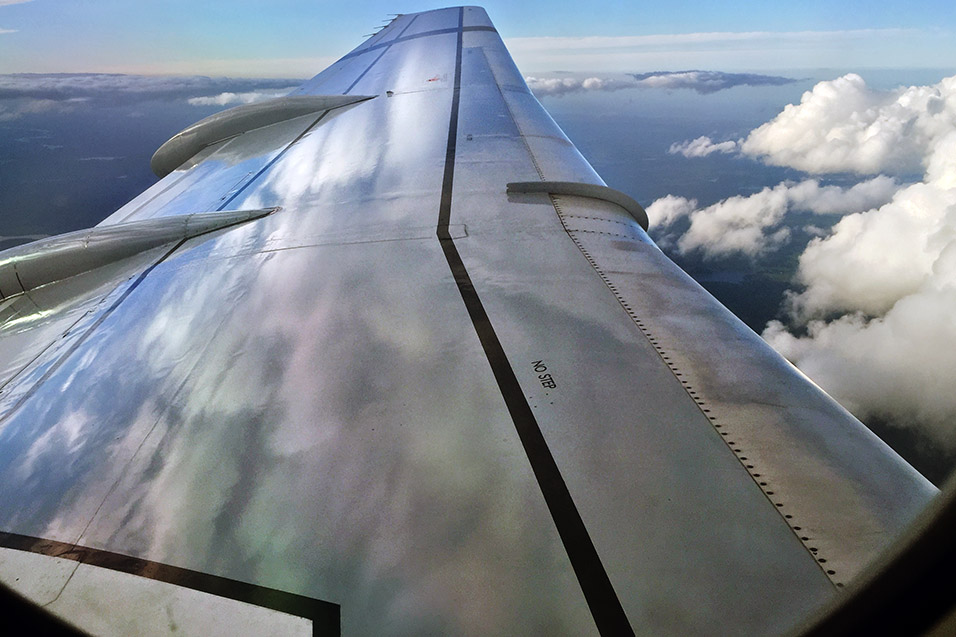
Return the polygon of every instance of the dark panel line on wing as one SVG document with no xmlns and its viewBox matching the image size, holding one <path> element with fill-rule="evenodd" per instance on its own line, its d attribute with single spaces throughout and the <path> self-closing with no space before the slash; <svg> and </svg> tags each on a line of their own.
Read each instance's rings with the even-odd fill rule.
<svg viewBox="0 0 956 637">
<path fill-rule="evenodd" d="M 115 310 L 143 281 L 147 275 L 163 262 L 189 239 L 183 239 L 177 243 L 159 259 L 140 274 L 137 278 L 110 307 L 105 310 L 92 324 L 59 358 L 30 388 L 0 420 L 0 425 L 4 422 L 20 408 L 62 365 Z"/>
<path fill-rule="evenodd" d="M 407 29 L 416 21 L 420 14 L 415 14 L 405 27 L 404 26 L 394 40 L 388 42 L 382 43 L 383 52 L 371 62 L 366 68 L 350 85 L 344 92 L 346 94 L 350 93 L 351 91 L 357 84 L 386 53 L 390 48 L 394 41 L 400 39 Z M 378 45 L 374 48 L 380 48 Z"/>
<path fill-rule="evenodd" d="M 349 86 L 344 92 L 344 94 L 348 94 L 355 86 L 387 52 L 389 50 L 389 46 L 384 46 L 382 51 L 358 76 Z"/>
<path fill-rule="evenodd" d="M 71 560 L 76 562 L 143 577 L 301 617 L 313 621 L 313 635 L 340 635 L 340 606 L 334 603 L 184 568 L 79 545 L 0 531 L 0 547 Z"/>
<path fill-rule="evenodd" d="M 487 314 L 482 304 L 449 231 L 457 140 L 461 83 L 463 28 L 463 9 L 460 9 L 454 85 L 437 233 L 443 251 L 469 315 L 503 397 L 531 466 L 597 627 L 602 635 L 633 635 L 633 631 L 589 535 Z"/>
<path fill-rule="evenodd" d="M 431 36 L 476 31 L 485 31 L 497 33 L 496 28 L 489 26 L 470 26 L 468 27 L 459 27 L 440 29 L 424 32 L 407 36 L 401 38 L 397 37 L 393 40 L 375 45 L 359 50 L 354 51 L 344 56 L 340 61 L 361 55 L 380 48 L 390 46 L 394 44 Z"/>
<path fill-rule="evenodd" d="M 389 23 L 377 31 L 364 37 L 368 37 L 364 44 L 367 46 L 371 46 L 373 42 L 377 42 L 381 41 L 400 16 L 398 15 L 389 22 Z M 413 19 L 417 18 L 418 14 L 414 14 Z"/>
</svg>

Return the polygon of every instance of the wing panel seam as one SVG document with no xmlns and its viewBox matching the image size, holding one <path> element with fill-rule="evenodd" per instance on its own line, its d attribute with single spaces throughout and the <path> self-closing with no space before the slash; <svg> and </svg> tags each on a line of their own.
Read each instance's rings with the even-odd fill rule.
<svg viewBox="0 0 956 637">
<path fill-rule="evenodd" d="M 557 465 L 511 366 L 448 229 L 450 219 L 456 154 L 461 86 L 464 8 L 460 8 L 454 84 L 438 223 L 436 233 L 447 262 L 513 422 L 517 433 L 599 632 L 605 635 L 634 635 L 631 626 Z"/>
<path fill-rule="evenodd" d="M 845 585 L 840 582 L 834 571 L 826 566 L 828 560 L 820 554 L 818 549 L 809 545 L 807 536 L 800 533 L 803 529 L 790 513 L 784 512 L 785 504 L 778 498 L 774 498 L 775 490 L 748 457 L 746 451 L 738 444 L 730 439 L 731 433 L 725 430 L 725 425 L 712 413 L 707 403 L 694 387 L 647 325 L 636 313 L 601 267 L 574 234 L 580 232 L 603 235 L 622 236 L 604 232 L 585 230 L 571 230 L 567 225 L 565 217 L 581 217 L 576 215 L 567 215 L 562 211 L 559 196 L 551 194 L 549 198 L 564 229 L 578 249 L 614 296 L 634 324 L 651 345 L 685 392 L 744 469 L 764 496 L 768 500 L 803 547 L 816 565 L 836 588 L 841 588 Z"/>
</svg>

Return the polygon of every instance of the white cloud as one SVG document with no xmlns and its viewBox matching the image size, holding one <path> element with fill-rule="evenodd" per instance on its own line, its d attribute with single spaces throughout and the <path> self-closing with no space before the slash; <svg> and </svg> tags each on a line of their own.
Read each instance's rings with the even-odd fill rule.
<svg viewBox="0 0 956 637">
<path fill-rule="evenodd" d="M 8 29 L 0 28 L 0 34 L 13 33 L 17 32 L 17 30 L 13 29 Z"/>
<path fill-rule="evenodd" d="M 537 97 L 552 96 L 560 96 L 570 93 L 589 91 L 610 91 L 639 88 L 654 89 L 688 89 L 703 93 L 710 93 L 743 85 L 779 85 L 797 81 L 789 78 L 751 73 L 746 74 L 691 70 L 678 72 L 660 71 L 638 74 L 632 73 L 620 74 L 614 77 L 578 76 L 565 74 L 560 77 L 542 77 L 530 76 L 525 78 L 527 84 Z"/>
<path fill-rule="evenodd" d="M 920 172 L 926 168 L 927 150 L 956 124 L 956 77 L 943 80 L 937 85 L 900 88 L 892 91 L 877 91 L 869 88 L 859 75 L 849 74 L 832 81 L 821 82 L 804 94 L 799 105 L 789 105 L 776 118 L 751 132 L 740 146 L 742 152 L 775 165 L 788 166 L 811 173 L 853 172 L 864 174 L 887 172 L 897 174 Z"/>
<path fill-rule="evenodd" d="M 663 237 L 663 243 L 673 245 L 682 253 L 698 251 L 707 257 L 719 257 L 737 253 L 755 257 L 780 246 L 790 239 L 790 230 L 784 226 L 785 214 L 790 211 L 806 211 L 822 214 L 855 212 L 883 204 L 891 198 L 899 187 L 893 179 L 882 175 L 847 188 L 832 185 L 821 186 L 818 180 L 812 179 L 797 183 L 785 182 L 751 195 L 732 197 L 698 210 L 697 201 L 669 195 L 656 201 L 646 208 L 651 226 L 658 230 L 664 230 L 682 217 L 690 218 L 690 226 L 680 237 Z"/>
<path fill-rule="evenodd" d="M 726 153 L 731 153 L 737 150 L 738 143 L 734 141 L 727 141 L 715 143 L 708 136 L 702 136 L 695 139 L 672 144 L 668 151 L 671 154 L 680 154 L 689 158 L 698 158 L 707 156 L 715 152 Z"/>
<path fill-rule="evenodd" d="M 921 288 L 898 301 L 886 314 L 868 321 L 859 314 L 848 314 L 829 322 L 818 320 L 809 323 L 807 336 L 795 337 L 779 322 L 771 322 L 762 335 L 767 341 L 859 417 L 881 416 L 892 422 L 915 427 L 945 447 L 956 448 L 956 400 L 953 390 L 953 380 L 956 376 L 956 358 L 953 354 L 953 346 L 956 342 L 956 287 L 956 251 L 951 245 L 946 254 L 946 266 L 938 262 L 936 275 Z"/>
<path fill-rule="evenodd" d="M 631 74 L 641 86 L 668 89 L 691 89 L 701 93 L 711 93 L 739 86 L 750 86 L 783 85 L 798 81 L 791 78 L 751 73 L 730 73 L 714 71 L 688 70 L 690 71 L 668 72 L 659 71 L 647 73 Z"/>
<path fill-rule="evenodd" d="M 672 195 L 666 195 L 665 197 L 657 199 L 646 208 L 650 227 L 655 228 L 661 228 L 670 226 L 673 222 L 680 218 L 688 216 L 697 209 L 697 200 L 693 199 L 688 199 Z"/>
<path fill-rule="evenodd" d="M 790 297 L 791 311 L 800 321 L 836 312 L 860 311 L 870 315 L 881 315 L 906 296 L 919 290 L 932 274 L 934 265 L 956 236 L 956 190 L 938 188 L 935 184 L 919 183 L 900 190 L 891 202 L 875 210 L 847 216 L 836 225 L 829 237 L 812 240 L 801 256 L 797 276 L 805 290 Z"/>
<path fill-rule="evenodd" d="M 552 96 L 562 96 L 567 94 L 588 91 L 610 91 L 636 87 L 638 83 L 632 78 L 605 78 L 593 77 L 579 78 L 569 77 L 555 78 L 542 78 L 530 76 L 525 78 L 527 85 L 537 97 Z"/>
<path fill-rule="evenodd" d="M 780 184 L 747 197 L 734 197 L 699 210 L 695 202 L 670 195 L 647 207 L 650 220 L 679 251 L 700 250 L 706 257 L 737 253 L 756 255 L 786 240 L 784 217 L 791 210 L 845 215 L 828 233 L 809 225 L 806 230 L 815 235 L 800 256 L 797 277 L 798 288 L 788 295 L 789 327 L 775 320 L 763 331 L 764 338 L 862 419 L 876 415 L 890 422 L 913 426 L 948 450 L 956 449 L 956 392 L 951 391 L 956 372 L 956 156 L 956 76 L 933 85 L 902 87 L 889 91 L 874 90 L 854 73 L 819 84 L 737 145 L 738 152 L 774 164 L 813 173 L 853 173 L 878 175 L 850 188 L 822 185 L 816 180 Z M 673 146 L 674 152 L 703 156 L 716 151 L 713 140 L 701 138 Z M 666 230 L 682 218 L 690 222 L 684 235 L 666 235 Z M 917 183 L 900 184 L 888 175 L 910 177 L 923 175 Z"/>
<path fill-rule="evenodd" d="M 238 93 L 230 92 L 224 92 L 214 96 L 189 98 L 188 103 L 195 106 L 211 106 L 215 105 L 222 106 L 233 104 L 247 104 L 270 99 L 281 97 L 287 94 L 297 87 L 289 87 L 278 91 L 255 91 Z"/>
<path fill-rule="evenodd" d="M 0 102 L 0 121 L 13 121 L 18 119 L 27 114 L 32 114 L 52 111 L 53 110 L 69 110 L 69 106 L 61 102 L 43 99 L 25 101 L 19 100 L 12 104 L 6 105 Z"/>
<path fill-rule="evenodd" d="M 690 212 L 690 226 L 677 242 L 678 249 L 683 253 L 699 250 L 707 257 L 725 256 L 735 252 L 755 257 L 786 242 L 789 237 L 789 230 L 779 227 L 787 208 L 787 185 L 781 184 L 774 188 L 768 188 L 747 197 L 741 196 L 732 197 L 702 209 Z"/>
<path fill-rule="evenodd" d="M 792 209 L 809 211 L 819 214 L 846 214 L 851 212 L 868 210 L 890 201 L 900 186 L 893 178 L 881 175 L 859 183 L 847 189 L 832 185 L 822 187 L 817 179 L 806 180 L 790 187 L 787 192 Z"/>
<path fill-rule="evenodd" d="M 4 6 L 16 4 L 20 4 L 33 1 L 31 0 L 0 0 L 0 6 Z"/>
<path fill-rule="evenodd" d="M 225 93 L 240 94 L 266 91 L 278 93 L 291 91 L 297 84 L 295 80 L 286 79 L 233 78 L 223 77 L 213 78 L 202 76 L 154 76 L 90 73 L 59 73 L 55 74 L 16 74 L 0 75 L 0 99 L 40 99 L 62 101 L 76 101 L 82 99 L 105 99 L 113 103 L 121 102 L 128 103 L 152 99 L 186 99 L 198 97 L 214 97 Z"/>
<path fill-rule="evenodd" d="M 862 418 L 877 415 L 898 423 L 915 425 L 942 445 L 956 449 L 956 393 L 952 389 L 956 366 L 956 244 L 956 76 L 934 85 L 906 87 L 889 92 L 873 91 L 855 74 L 817 85 L 798 105 L 788 106 L 777 118 L 754 131 L 742 148 L 770 162 L 816 172 L 895 172 L 922 170 L 922 182 L 898 187 L 888 202 L 844 217 L 826 237 L 813 239 L 800 257 L 797 278 L 803 289 L 790 295 L 791 321 L 807 330 L 794 335 L 780 322 L 770 323 L 763 337 Z M 894 186 L 872 180 L 854 194 L 862 201 L 878 199 Z M 817 209 L 833 209 L 836 204 L 819 193 L 808 192 Z"/>
</svg>

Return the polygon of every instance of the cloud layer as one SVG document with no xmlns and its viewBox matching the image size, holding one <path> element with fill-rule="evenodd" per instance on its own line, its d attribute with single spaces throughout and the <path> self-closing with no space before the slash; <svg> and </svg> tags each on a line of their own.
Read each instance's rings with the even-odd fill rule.
<svg viewBox="0 0 956 637">
<path fill-rule="evenodd" d="M 184 101 L 195 106 L 223 106 L 246 103 L 281 96 L 293 90 L 300 82 L 296 80 L 278 79 L 216 78 L 200 76 L 149 76 L 114 74 L 12 74 L 0 76 L 0 121 L 9 121 L 27 114 L 69 108 L 86 103 L 111 105 L 132 104 L 148 100 L 165 100 Z"/>
<path fill-rule="evenodd" d="M 560 96 L 571 93 L 590 91 L 611 91 L 636 88 L 663 89 L 687 89 L 702 93 L 710 93 L 744 85 L 777 85 L 795 82 L 794 79 L 771 75 L 727 73 L 714 71 L 689 70 L 676 72 L 660 71 L 638 74 L 629 73 L 616 77 L 573 77 L 575 76 L 542 78 L 536 77 L 527 77 L 526 82 L 536 96 Z"/>
<path fill-rule="evenodd" d="M 192 105 L 199 106 L 222 106 L 238 104 L 247 104 L 270 99 L 281 97 L 287 94 L 296 88 L 294 85 L 290 87 L 286 87 L 278 91 L 253 91 L 237 93 L 233 92 L 224 92 L 214 96 L 188 98 L 187 102 Z"/>
<path fill-rule="evenodd" d="M 739 86 L 782 85 L 788 84 L 798 81 L 792 78 L 750 73 L 729 73 L 712 71 L 690 70 L 691 71 L 669 72 L 660 71 L 631 75 L 639 84 L 647 87 L 673 89 L 683 88 L 695 90 L 700 93 L 711 93 Z"/>
<path fill-rule="evenodd" d="M 956 392 L 951 391 L 956 372 L 956 149 L 956 77 L 947 78 L 934 85 L 903 87 L 888 92 L 871 89 L 859 75 L 850 74 L 818 84 L 801 99 L 734 145 L 739 152 L 765 162 L 817 174 L 831 173 L 880 175 L 848 189 L 820 185 L 816 180 L 775 186 L 748 197 L 734 197 L 699 210 L 694 202 L 675 197 L 662 198 L 647 208 L 650 218 L 663 229 L 685 216 L 690 222 L 687 232 L 675 240 L 680 251 L 697 250 L 716 256 L 733 252 L 758 255 L 785 240 L 783 215 L 797 208 L 824 213 L 847 213 L 826 236 L 812 239 L 800 256 L 796 288 L 788 295 L 789 327 L 778 321 L 769 323 L 762 336 L 861 418 L 877 416 L 898 424 L 913 425 L 945 448 L 956 449 Z M 673 151 L 692 157 L 717 152 L 718 143 L 703 138 L 674 146 Z M 899 183 L 886 175 L 906 176 L 922 175 L 916 183 Z"/>
<path fill-rule="evenodd" d="M 237 92 L 270 89 L 287 89 L 297 86 L 302 81 L 285 79 L 213 78 L 202 76 L 152 76 L 113 74 L 69 74 L 16 74 L 0 75 L 0 99 L 45 99 L 61 101 L 83 97 L 117 99 L 132 102 L 144 99 L 186 99 L 194 97 L 214 96 L 224 92 Z"/>
</svg>

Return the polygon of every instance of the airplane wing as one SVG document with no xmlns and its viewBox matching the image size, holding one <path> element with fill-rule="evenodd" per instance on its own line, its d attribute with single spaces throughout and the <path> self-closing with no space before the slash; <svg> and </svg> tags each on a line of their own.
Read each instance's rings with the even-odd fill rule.
<svg viewBox="0 0 956 637">
<path fill-rule="evenodd" d="M 0 256 L 0 531 L 0 580 L 81 627 L 98 632 L 196 624 L 214 630 L 386 633 L 779 634 L 835 598 L 937 493 L 929 483 L 664 256 L 646 234 L 646 217 L 637 202 L 607 187 L 531 94 L 483 9 L 465 6 L 402 16 L 281 101 L 228 111 L 182 132 L 153 157 L 162 180 L 90 231 Z"/>
</svg>

